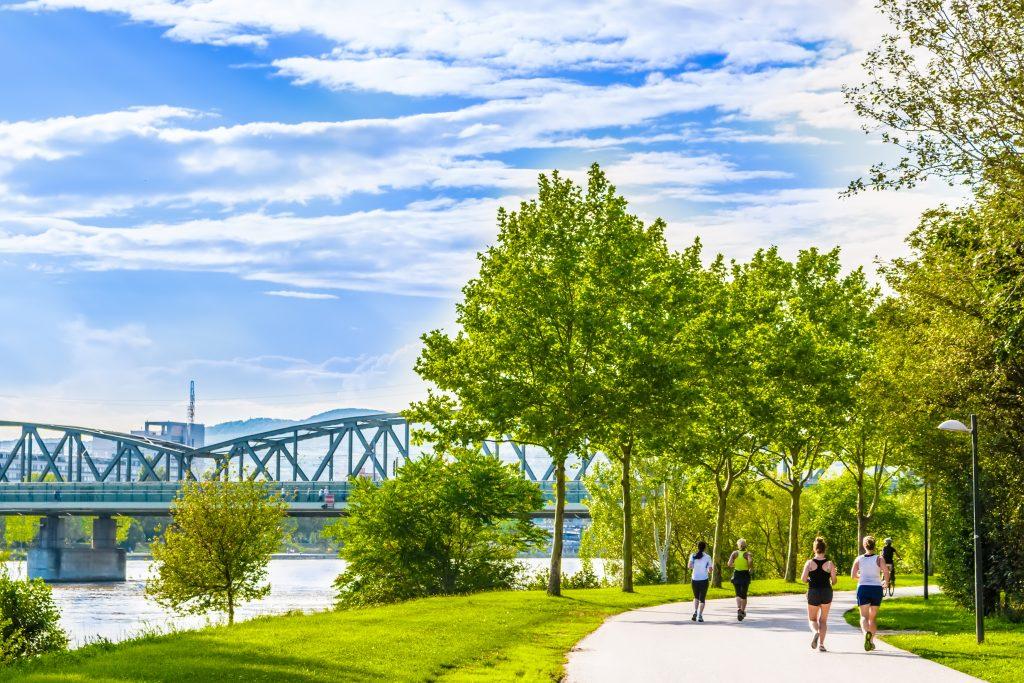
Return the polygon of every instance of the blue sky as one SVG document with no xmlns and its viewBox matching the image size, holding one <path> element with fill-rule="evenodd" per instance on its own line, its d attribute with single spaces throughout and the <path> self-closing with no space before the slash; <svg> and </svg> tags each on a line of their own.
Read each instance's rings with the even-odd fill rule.
<svg viewBox="0 0 1024 683">
<path fill-rule="evenodd" d="M 954 196 L 944 188 L 839 199 L 839 189 L 887 151 L 863 133 L 838 89 L 859 79 L 859 63 L 885 27 L 869 2 L 562 2 L 373 2 L 238 0 L 44 0 L 0 3 L 0 314 L 6 323 L 0 330 L 0 417 L 130 428 L 143 420 L 181 417 L 189 378 L 197 381 L 201 421 L 265 416 L 296 417 L 343 405 L 398 410 L 423 391 L 411 369 L 422 330 L 450 325 L 457 289 L 474 272 L 474 254 L 494 236 L 495 210 L 529 197 L 539 172 L 557 168 L 576 177 L 597 160 L 644 218 L 664 217 L 674 247 L 700 236 L 709 250 L 742 259 L 759 247 L 777 243 L 787 254 L 806 246 L 842 246 L 849 268 L 903 253 L 902 238 L 922 209 Z"/>
</svg>

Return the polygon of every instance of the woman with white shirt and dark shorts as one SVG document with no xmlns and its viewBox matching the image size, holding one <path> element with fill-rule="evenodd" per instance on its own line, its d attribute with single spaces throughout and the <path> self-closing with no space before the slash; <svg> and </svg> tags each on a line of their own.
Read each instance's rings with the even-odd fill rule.
<svg viewBox="0 0 1024 683">
<path fill-rule="evenodd" d="M 867 536 L 862 540 L 865 553 L 857 557 L 852 566 L 851 577 L 858 580 L 857 601 L 861 615 L 860 620 L 861 628 L 864 634 L 864 647 L 867 652 L 876 649 L 873 641 L 877 630 L 877 614 L 883 598 L 885 587 L 889 579 L 889 567 L 883 562 L 881 556 L 875 553 L 876 543 L 874 536 Z"/>
<path fill-rule="evenodd" d="M 694 612 L 690 620 L 694 621 L 703 622 L 703 612 L 710 581 L 713 571 L 713 562 L 709 554 L 705 552 L 707 545 L 705 541 L 699 541 L 697 552 L 691 555 L 688 562 L 688 568 L 692 569 L 691 584 L 694 596 Z"/>
</svg>

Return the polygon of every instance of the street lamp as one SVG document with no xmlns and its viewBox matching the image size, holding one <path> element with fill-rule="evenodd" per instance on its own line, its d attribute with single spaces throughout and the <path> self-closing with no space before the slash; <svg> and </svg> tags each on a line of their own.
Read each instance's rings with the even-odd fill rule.
<svg viewBox="0 0 1024 683">
<path fill-rule="evenodd" d="M 970 434 L 972 447 L 972 485 L 973 507 L 974 563 L 976 630 L 977 643 L 984 643 L 984 620 L 983 572 L 982 543 L 980 531 L 980 504 L 978 450 L 978 432 L 976 415 L 972 414 L 970 418 L 970 428 L 957 420 L 946 420 L 938 426 L 940 430 Z"/>
</svg>

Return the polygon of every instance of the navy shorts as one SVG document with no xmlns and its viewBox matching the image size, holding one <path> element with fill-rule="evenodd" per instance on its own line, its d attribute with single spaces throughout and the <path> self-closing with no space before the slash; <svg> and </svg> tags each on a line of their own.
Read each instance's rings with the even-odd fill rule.
<svg viewBox="0 0 1024 683">
<path fill-rule="evenodd" d="M 884 592 L 882 586 L 862 585 L 857 588 L 857 602 L 858 606 L 870 605 L 873 606 L 880 606 L 882 601 Z"/>
</svg>

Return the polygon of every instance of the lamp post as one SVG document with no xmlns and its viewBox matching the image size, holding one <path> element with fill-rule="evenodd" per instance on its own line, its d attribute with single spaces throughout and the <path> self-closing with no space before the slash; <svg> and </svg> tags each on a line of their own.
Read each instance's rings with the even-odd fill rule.
<svg viewBox="0 0 1024 683">
<path fill-rule="evenodd" d="M 928 484 L 927 479 L 924 479 L 923 523 L 923 544 L 924 548 L 923 559 L 924 572 L 923 581 L 923 596 L 925 600 L 929 600 L 929 574 L 930 564 L 929 541 L 928 493 Z"/>
<path fill-rule="evenodd" d="M 984 607 L 982 542 L 980 530 L 980 503 L 978 449 L 978 432 L 976 415 L 972 414 L 970 418 L 970 428 L 957 420 L 946 420 L 937 427 L 941 430 L 970 434 L 972 449 L 972 486 L 973 508 L 974 562 L 974 581 L 976 624 L 976 637 L 979 644 L 984 643 Z"/>
</svg>

